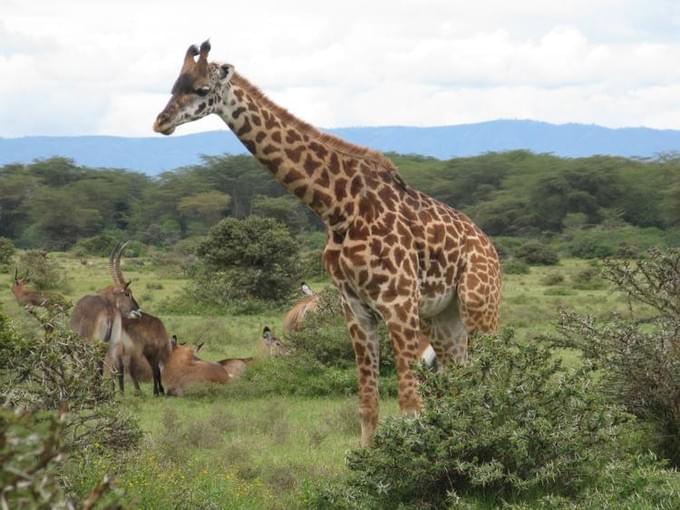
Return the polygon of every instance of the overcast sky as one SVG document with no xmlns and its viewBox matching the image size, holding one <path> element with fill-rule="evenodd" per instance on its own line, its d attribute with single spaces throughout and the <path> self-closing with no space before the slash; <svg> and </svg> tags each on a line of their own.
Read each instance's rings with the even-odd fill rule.
<svg viewBox="0 0 680 510">
<path fill-rule="evenodd" d="M 0 0 L 0 136 L 111 134 L 129 136 L 155 136 L 150 129 L 155 115 L 163 108 L 187 47 L 210 36 L 212 46 L 211 60 L 228 62 L 290 112 L 320 127 L 403 125 L 425 126 L 459 124 L 504 118 L 532 119 L 558 123 L 594 123 L 611 127 L 638 126 L 680 129 L 680 0 L 485 0 L 285 1 L 65 0 Z M 217 117 L 179 127 L 177 134 L 224 128 Z"/>
</svg>

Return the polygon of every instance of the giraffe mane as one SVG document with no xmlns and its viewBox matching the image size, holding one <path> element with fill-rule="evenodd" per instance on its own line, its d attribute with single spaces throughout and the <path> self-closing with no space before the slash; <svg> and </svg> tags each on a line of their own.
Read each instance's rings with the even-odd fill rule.
<svg viewBox="0 0 680 510">
<path fill-rule="evenodd" d="M 292 114 L 287 110 L 274 102 L 262 91 L 239 74 L 235 71 L 232 82 L 243 89 L 251 96 L 269 109 L 284 122 L 292 125 L 305 134 L 333 150 L 355 157 L 364 158 L 372 161 L 380 165 L 385 169 L 391 171 L 397 171 L 394 163 L 380 152 L 369 148 L 353 144 L 333 135 L 322 132 L 310 124 L 300 119 Z"/>
</svg>

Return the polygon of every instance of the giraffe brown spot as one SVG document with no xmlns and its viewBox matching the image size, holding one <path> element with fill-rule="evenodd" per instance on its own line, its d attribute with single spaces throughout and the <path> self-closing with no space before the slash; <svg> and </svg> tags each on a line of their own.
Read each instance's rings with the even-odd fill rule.
<svg viewBox="0 0 680 510">
<path fill-rule="evenodd" d="M 285 185 L 291 184 L 291 183 L 305 178 L 305 176 L 300 172 L 292 168 L 289 172 L 284 175 L 282 179 L 282 183 Z"/>
<path fill-rule="evenodd" d="M 330 184 L 330 177 L 328 171 L 324 168 L 316 180 L 316 184 L 321 187 L 324 188 L 328 188 Z"/>
<path fill-rule="evenodd" d="M 381 222 L 374 222 L 371 226 L 371 234 L 375 236 L 381 237 L 385 237 L 390 233 L 391 229 L 391 225 L 389 225 L 383 221 Z"/>
<path fill-rule="evenodd" d="M 273 141 L 280 144 L 281 142 L 281 132 L 279 131 L 273 131 L 275 132 L 271 133 L 271 137 Z"/>
<path fill-rule="evenodd" d="M 312 141 L 309 145 L 309 148 L 319 159 L 324 160 L 327 154 L 328 154 L 328 150 L 322 145 L 316 142 Z"/>
<path fill-rule="evenodd" d="M 251 114 L 250 117 L 252 123 L 256 126 L 261 126 L 262 122 L 259 116 L 255 114 Z"/>
<path fill-rule="evenodd" d="M 293 144 L 303 139 L 300 136 L 296 131 L 292 129 L 288 129 L 286 132 L 286 142 L 289 144 Z"/>
<path fill-rule="evenodd" d="M 305 170 L 310 177 L 314 174 L 315 170 L 320 167 L 322 163 L 318 161 L 311 157 L 311 155 L 307 154 L 305 161 L 303 166 Z"/>
<path fill-rule="evenodd" d="M 339 174 L 340 168 L 340 167 L 337 154 L 335 152 L 331 153 L 331 154 L 328 167 L 330 172 L 335 175 Z"/>
<path fill-rule="evenodd" d="M 235 89 L 233 92 L 239 101 L 242 101 L 244 95 L 244 91 L 239 89 Z"/>
<path fill-rule="evenodd" d="M 269 159 L 263 158 L 262 161 L 272 173 L 276 173 L 278 170 L 283 161 L 282 158 L 273 158 Z"/>
<path fill-rule="evenodd" d="M 383 240 L 387 244 L 391 246 L 395 245 L 398 241 L 398 237 L 393 233 L 391 231 L 389 234 L 385 236 Z"/>
<path fill-rule="evenodd" d="M 361 287 L 365 284 L 368 279 L 369 274 L 367 270 L 361 270 L 358 275 L 357 282 L 357 284 Z"/>
<path fill-rule="evenodd" d="M 334 190 L 335 197 L 337 201 L 342 201 L 347 195 L 347 186 L 348 182 L 346 178 L 340 177 L 335 181 Z"/>
<path fill-rule="evenodd" d="M 480 282 L 478 278 L 475 274 L 469 274 L 466 279 L 468 286 L 472 289 L 477 288 L 475 287 L 479 286 Z"/>
<path fill-rule="evenodd" d="M 362 188 L 362 181 L 360 176 L 358 175 L 357 175 L 352 179 L 350 189 L 350 194 L 353 196 L 357 196 L 361 190 Z"/>
<path fill-rule="evenodd" d="M 257 147 L 255 143 L 251 140 L 243 140 L 242 142 L 251 154 L 255 154 Z"/>
<path fill-rule="evenodd" d="M 394 256 L 395 260 L 399 261 L 400 263 L 404 258 L 406 253 L 404 249 L 400 246 L 396 246 L 393 251 Z"/>
<path fill-rule="evenodd" d="M 299 198 L 303 200 L 308 190 L 308 186 L 304 184 L 294 189 L 294 194 Z"/>
<path fill-rule="evenodd" d="M 357 172 L 356 167 L 356 163 L 357 162 L 352 159 L 345 159 L 343 162 L 343 167 L 344 171 L 348 178 L 349 177 L 353 177 Z"/>
<path fill-rule="evenodd" d="M 365 245 L 354 245 L 356 246 L 346 247 L 343 250 L 344 257 L 347 257 L 354 266 L 365 266 L 365 256 L 362 254 L 365 250 Z"/>
<path fill-rule="evenodd" d="M 378 273 L 374 273 L 370 279 L 366 287 L 369 291 L 369 292 L 374 291 L 380 292 L 380 286 L 388 281 L 389 279 L 387 275 Z"/>
<path fill-rule="evenodd" d="M 268 155 L 271 153 L 279 151 L 277 150 L 279 149 L 275 146 L 271 144 L 267 144 L 262 150 L 262 152 L 264 155 Z"/>
<path fill-rule="evenodd" d="M 242 107 L 239 107 L 233 111 L 232 116 L 234 119 L 238 119 L 239 116 L 246 111 L 246 108 Z"/>
<path fill-rule="evenodd" d="M 265 136 L 267 136 L 265 132 L 260 131 L 255 137 L 255 142 L 259 144 L 260 143 L 267 137 Z"/>
<path fill-rule="evenodd" d="M 246 134 L 250 132 L 252 130 L 252 126 L 249 120 L 246 116 L 242 125 L 237 132 L 237 136 L 241 137 Z"/>
<path fill-rule="evenodd" d="M 265 124 L 265 128 L 268 130 L 273 130 L 273 128 L 280 128 L 280 124 L 277 119 L 276 119 L 272 113 L 265 110 L 262 114 Z"/>
<path fill-rule="evenodd" d="M 319 190 L 315 190 L 310 205 L 314 210 L 322 209 L 323 207 L 328 208 L 332 205 L 332 197 L 329 195 Z"/>
<path fill-rule="evenodd" d="M 293 163 L 297 163 L 300 161 L 302 153 L 304 150 L 304 146 L 301 145 L 294 149 L 287 149 L 289 148 L 284 149 L 284 152 Z"/>
</svg>

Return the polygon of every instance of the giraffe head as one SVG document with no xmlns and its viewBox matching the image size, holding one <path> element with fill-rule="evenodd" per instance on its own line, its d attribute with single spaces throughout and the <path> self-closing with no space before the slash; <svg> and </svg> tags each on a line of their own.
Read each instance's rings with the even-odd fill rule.
<svg viewBox="0 0 680 510">
<path fill-rule="evenodd" d="M 200 49 L 195 45 L 190 46 L 186 52 L 180 74 L 171 91 L 172 96 L 162 112 L 158 115 L 154 124 L 154 130 L 165 135 L 171 135 L 178 125 L 197 120 L 215 111 L 222 103 L 227 92 L 227 86 L 234 73 L 234 68 L 230 64 L 208 63 L 207 59 L 211 46 L 207 40 L 201 44 Z"/>
</svg>

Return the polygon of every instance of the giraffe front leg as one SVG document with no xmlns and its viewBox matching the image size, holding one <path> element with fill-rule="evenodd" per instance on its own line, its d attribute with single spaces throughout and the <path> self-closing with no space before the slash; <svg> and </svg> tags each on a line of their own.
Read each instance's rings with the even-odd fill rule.
<svg viewBox="0 0 680 510">
<path fill-rule="evenodd" d="M 361 421 L 361 447 L 369 446 L 378 423 L 379 411 L 378 375 L 379 371 L 379 347 L 377 333 L 377 320 L 369 308 L 355 298 L 343 296 L 343 308 L 355 355 L 357 370 L 359 401 L 359 413 Z"/>
<path fill-rule="evenodd" d="M 411 369 L 412 364 L 416 361 L 420 339 L 418 310 L 413 300 L 381 309 L 390 338 L 395 358 L 395 363 L 399 382 L 398 391 L 398 397 L 401 414 L 409 416 L 416 415 L 422 407 L 422 401 L 418 391 L 418 383 Z"/>
</svg>

